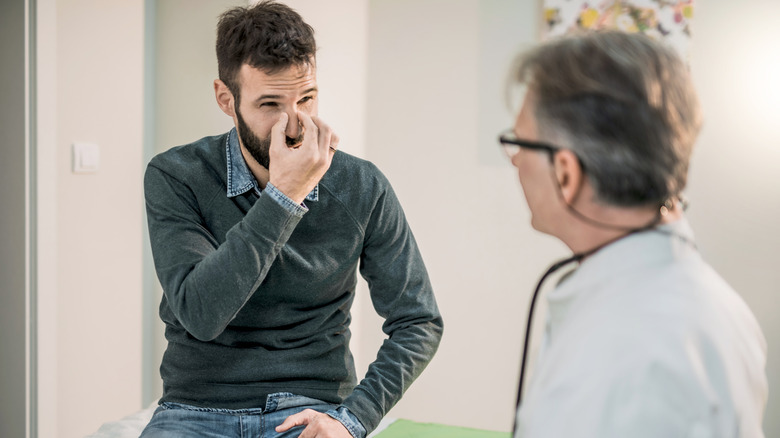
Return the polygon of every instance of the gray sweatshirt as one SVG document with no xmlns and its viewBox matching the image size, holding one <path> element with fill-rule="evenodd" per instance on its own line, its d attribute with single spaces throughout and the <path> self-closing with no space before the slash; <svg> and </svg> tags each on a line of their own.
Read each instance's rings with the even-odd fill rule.
<svg viewBox="0 0 780 438">
<path fill-rule="evenodd" d="M 338 151 L 316 191 L 316 201 L 310 196 L 305 203 L 308 210 L 297 211 L 283 206 L 266 191 L 249 190 L 237 196 L 227 197 L 228 173 L 226 150 L 230 133 L 203 139 L 159 154 L 149 162 L 145 177 L 145 193 L 149 230 L 156 270 L 164 292 L 160 308 L 168 345 L 160 369 L 164 384 L 163 401 L 227 409 L 263 407 L 268 393 L 289 392 L 343 405 L 371 432 L 430 361 L 438 346 L 444 328 L 423 261 L 399 203 L 387 180 L 373 164 Z M 378 314 L 385 319 L 382 329 L 388 335 L 364 378 L 358 386 L 350 346 L 350 310 L 355 294 L 358 268 L 369 284 L 371 299 Z"/>
</svg>

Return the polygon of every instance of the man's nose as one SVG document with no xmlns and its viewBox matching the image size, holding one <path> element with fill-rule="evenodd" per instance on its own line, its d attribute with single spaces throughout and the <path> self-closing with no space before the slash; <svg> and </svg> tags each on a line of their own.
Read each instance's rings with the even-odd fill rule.
<svg viewBox="0 0 780 438">
<path fill-rule="evenodd" d="M 301 129 L 299 124 L 299 120 L 297 115 L 297 111 L 288 111 L 288 121 L 285 133 L 287 137 L 292 138 L 297 138 L 300 134 Z"/>
</svg>

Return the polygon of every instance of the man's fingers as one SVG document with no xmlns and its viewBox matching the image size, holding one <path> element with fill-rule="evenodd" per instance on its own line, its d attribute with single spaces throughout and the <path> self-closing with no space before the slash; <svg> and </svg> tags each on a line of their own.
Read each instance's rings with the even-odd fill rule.
<svg viewBox="0 0 780 438">
<path fill-rule="evenodd" d="M 310 411 L 312 411 L 308 409 L 293 415 L 287 417 L 283 423 L 275 428 L 276 432 L 284 432 L 294 427 L 308 425 L 312 418 Z"/>
<path fill-rule="evenodd" d="M 334 152 L 338 149 L 339 140 L 340 140 L 338 136 L 334 131 L 331 136 L 330 144 L 329 145 L 330 149 Z"/>
<path fill-rule="evenodd" d="M 342 423 L 326 414 L 310 409 L 306 409 L 301 412 L 287 417 L 283 423 L 275 428 L 276 432 L 282 433 L 296 427 L 301 426 L 305 427 L 300 433 L 299 438 L 312 438 L 316 437 L 329 438 L 351 438 L 351 434 Z"/>
<path fill-rule="evenodd" d="M 322 154 L 326 154 L 328 150 L 332 145 L 332 136 L 333 132 L 329 126 L 317 116 L 312 116 L 312 119 L 318 128 L 318 143 L 319 149 Z"/>
<path fill-rule="evenodd" d="M 309 146 L 313 141 L 315 146 L 317 145 L 319 130 L 317 126 L 312 119 L 312 117 L 305 113 L 298 110 L 298 118 L 302 125 L 304 130 L 303 141 L 302 146 Z"/>
<path fill-rule="evenodd" d="M 317 116 L 311 116 L 303 112 L 298 112 L 298 117 L 304 129 L 304 144 L 311 145 L 312 141 L 316 142 L 316 146 L 320 153 L 325 154 L 330 149 L 334 151 L 338 148 L 338 137 L 328 125 Z"/>
<path fill-rule="evenodd" d="M 303 128 L 302 144 L 294 150 L 281 151 L 282 147 L 274 144 L 277 138 L 281 138 L 283 129 L 283 118 L 276 124 L 272 134 L 272 143 L 270 156 L 273 169 L 269 169 L 269 181 L 291 199 L 297 203 L 302 202 L 307 194 L 315 187 L 329 167 L 333 156 L 328 147 L 333 146 L 332 130 L 319 119 L 299 110 L 297 114 L 298 120 Z"/>
<path fill-rule="evenodd" d="M 287 125 L 289 118 L 286 112 L 282 112 L 278 121 L 273 126 L 271 130 L 271 148 L 275 145 L 286 145 L 286 131 Z"/>
</svg>

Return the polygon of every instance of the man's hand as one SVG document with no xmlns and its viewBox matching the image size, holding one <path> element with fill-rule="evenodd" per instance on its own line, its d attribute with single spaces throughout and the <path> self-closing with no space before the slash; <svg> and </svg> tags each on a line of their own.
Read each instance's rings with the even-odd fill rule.
<svg viewBox="0 0 780 438">
<path fill-rule="evenodd" d="M 287 417 L 283 423 L 275 428 L 276 432 L 281 433 L 297 426 L 306 426 L 299 436 L 299 438 L 352 438 L 351 434 L 342 423 L 326 414 L 310 409 L 306 409 L 301 412 Z"/>
<path fill-rule="evenodd" d="M 278 122 L 271 129 L 271 143 L 269 151 L 270 162 L 269 169 L 269 181 L 293 201 L 300 204 L 316 185 L 330 166 L 334 151 L 338 144 L 338 137 L 329 126 L 316 116 L 311 117 L 303 112 L 297 112 L 298 118 L 303 126 L 304 133 L 301 145 L 295 148 L 289 148 L 286 143 L 286 129 L 288 121 L 287 113 L 282 113 Z"/>
</svg>

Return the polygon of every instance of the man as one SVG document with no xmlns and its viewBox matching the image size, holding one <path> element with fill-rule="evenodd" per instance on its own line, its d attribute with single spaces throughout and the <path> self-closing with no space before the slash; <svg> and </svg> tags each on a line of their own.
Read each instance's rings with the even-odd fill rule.
<svg viewBox="0 0 780 438">
<path fill-rule="evenodd" d="M 531 213 L 533 228 L 562 240 L 575 255 L 553 267 L 552 271 L 569 263 L 578 265 L 548 295 L 549 315 L 533 378 L 519 405 L 515 437 L 759 437 L 767 392 L 765 371 L 766 343 L 756 320 L 742 299 L 701 258 L 684 215 L 681 193 L 685 187 L 690 154 L 700 127 L 700 111 L 687 68 L 670 49 L 641 35 L 605 31 L 551 41 L 522 57 L 514 74 L 528 90 L 512 132 L 501 137 L 519 177 Z"/>
<path fill-rule="evenodd" d="M 228 10 L 220 17 L 216 46 L 220 77 L 213 84 L 218 107 L 234 120 L 236 129 L 161 153 L 150 162 L 144 180 L 150 234 L 156 270 L 164 291 L 159 313 L 165 323 L 168 346 L 161 365 L 164 390 L 160 405 L 142 436 L 240 436 L 363 437 L 374 428 L 433 357 L 442 335 L 442 322 L 423 262 L 402 210 L 387 180 L 372 164 L 338 151 L 338 136 L 319 118 L 314 32 L 290 7 L 266 0 L 252 7 Z M 350 307 L 355 296 L 357 267 L 368 282 L 375 311 L 385 319 L 383 329 L 388 336 L 359 386 L 349 348 Z"/>
</svg>

